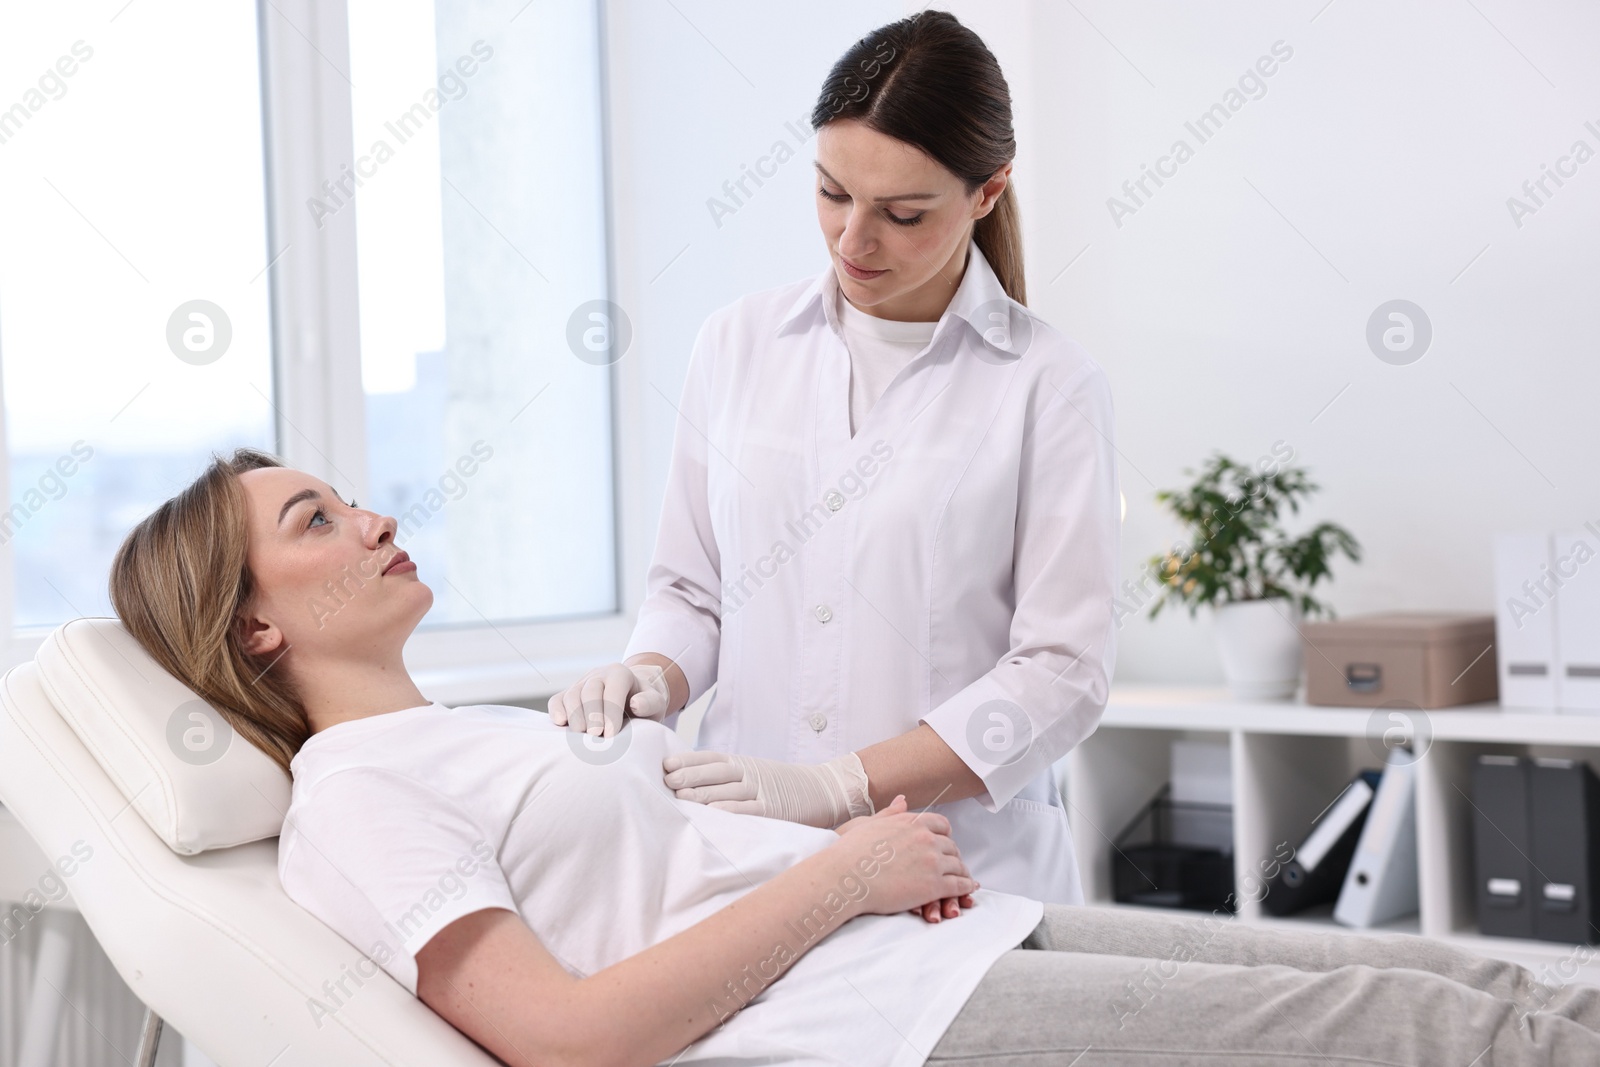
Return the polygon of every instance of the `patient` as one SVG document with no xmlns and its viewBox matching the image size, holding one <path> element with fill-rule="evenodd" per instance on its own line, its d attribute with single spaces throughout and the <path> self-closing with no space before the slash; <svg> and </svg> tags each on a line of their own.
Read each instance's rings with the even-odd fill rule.
<svg viewBox="0 0 1600 1067">
<path fill-rule="evenodd" d="M 292 802 L 279 843 L 279 873 L 287 893 L 484 1049 L 511 1065 L 783 1064 L 918 1065 L 1327 1063 L 1500 1065 L 1600 1063 L 1600 989 L 1540 986 L 1524 968 L 1468 955 L 1427 938 L 1265 930 L 1225 918 L 1050 905 L 977 887 L 939 814 L 907 812 L 903 800 L 832 831 L 679 801 L 662 782 L 661 757 L 685 746 L 668 727 L 637 719 L 609 740 L 552 727 L 545 713 L 500 706 L 445 707 L 426 699 L 406 672 L 401 647 L 433 602 L 414 562 L 394 544 L 395 521 L 341 500 L 325 483 L 259 452 L 239 449 L 136 526 L 116 556 L 110 586 L 118 615 L 143 646 L 293 777 Z"/>
</svg>

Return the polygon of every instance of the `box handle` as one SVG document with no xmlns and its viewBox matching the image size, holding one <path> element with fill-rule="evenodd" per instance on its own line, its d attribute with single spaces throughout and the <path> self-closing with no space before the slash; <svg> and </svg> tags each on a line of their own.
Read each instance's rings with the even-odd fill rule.
<svg viewBox="0 0 1600 1067">
<path fill-rule="evenodd" d="M 1351 663 L 1346 665 L 1345 674 L 1347 686 L 1353 692 L 1372 692 L 1381 688 L 1382 665 L 1374 663 Z"/>
<path fill-rule="evenodd" d="M 1509 899 L 1512 904 L 1521 894 L 1521 883 L 1518 879 L 1499 877 L 1492 877 L 1487 880 L 1487 892 L 1493 898 Z M 1502 901 L 1490 900 L 1494 904 L 1500 904 Z M 1510 906 L 1509 902 L 1504 906 Z"/>
<path fill-rule="evenodd" d="M 1543 887 L 1543 899 L 1542 904 L 1543 910 L 1569 912 L 1574 910 L 1576 905 L 1576 889 L 1574 885 L 1566 883 L 1546 883 Z"/>
</svg>

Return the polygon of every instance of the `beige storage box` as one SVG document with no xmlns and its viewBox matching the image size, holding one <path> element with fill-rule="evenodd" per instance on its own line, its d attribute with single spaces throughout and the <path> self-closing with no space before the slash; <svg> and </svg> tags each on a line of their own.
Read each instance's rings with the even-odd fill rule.
<svg viewBox="0 0 1600 1067">
<path fill-rule="evenodd" d="M 1497 678 L 1494 617 L 1490 614 L 1431 613 L 1385 613 L 1303 624 L 1307 704 L 1334 706 L 1375 707 L 1392 703 L 1409 704 L 1426 709 L 1496 700 Z"/>
</svg>

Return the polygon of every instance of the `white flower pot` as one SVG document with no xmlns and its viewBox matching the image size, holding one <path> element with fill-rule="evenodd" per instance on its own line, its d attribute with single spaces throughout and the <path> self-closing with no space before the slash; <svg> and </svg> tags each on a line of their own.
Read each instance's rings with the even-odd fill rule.
<svg viewBox="0 0 1600 1067">
<path fill-rule="evenodd" d="M 1302 639 L 1298 631 L 1300 616 L 1297 604 L 1289 598 L 1275 597 L 1269 599 L 1225 603 L 1214 607 L 1214 633 L 1228 688 L 1235 699 L 1260 701 L 1292 699 L 1299 685 L 1302 665 Z"/>
</svg>

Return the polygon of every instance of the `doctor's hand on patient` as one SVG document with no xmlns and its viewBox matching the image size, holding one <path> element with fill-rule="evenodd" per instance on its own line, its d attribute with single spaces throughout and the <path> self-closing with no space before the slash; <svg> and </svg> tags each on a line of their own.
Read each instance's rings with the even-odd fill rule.
<svg viewBox="0 0 1600 1067">
<path fill-rule="evenodd" d="M 664 782 L 678 797 L 735 812 L 760 815 L 830 829 L 855 817 L 870 815 L 874 809 L 867 792 L 868 780 L 859 758 L 853 752 L 821 764 L 809 765 L 707 751 L 688 751 L 669 755 L 663 759 Z"/>
<path fill-rule="evenodd" d="M 767 759 L 705 751 L 688 751 L 670 754 L 663 759 L 664 781 L 677 797 L 744 814 L 756 814 L 825 828 L 835 827 L 840 834 L 874 824 L 885 815 L 897 815 L 907 810 L 904 796 L 898 796 L 893 804 L 875 815 L 868 794 L 868 780 L 858 755 L 851 753 L 819 765 L 791 764 Z M 969 894 L 929 899 L 911 910 L 929 922 L 958 917 L 961 909 L 975 906 Z M 941 815 L 924 813 L 910 817 L 944 827 L 943 833 L 948 837 L 948 821 Z"/>
<path fill-rule="evenodd" d="M 656 665 L 613 663 L 591 670 L 566 690 L 550 698 L 549 711 L 552 723 L 557 726 L 568 726 L 572 731 L 597 736 L 612 737 L 621 729 L 626 713 L 633 717 L 660 720 L 667 714 L 669 703 L 669 689 L 663 669 Z"/>
</svg>

